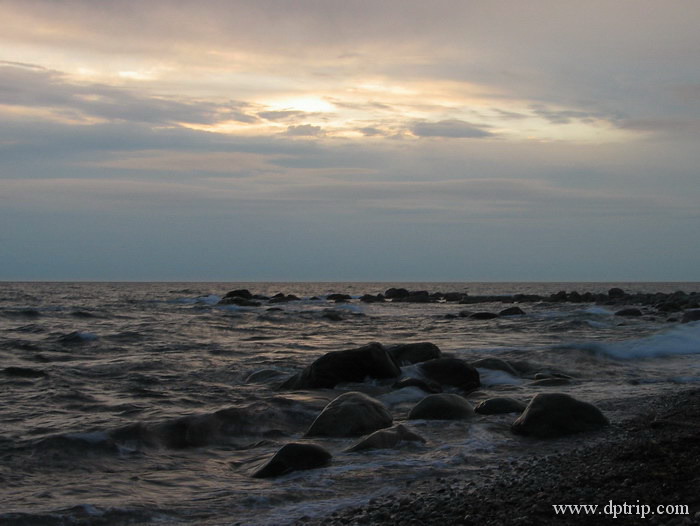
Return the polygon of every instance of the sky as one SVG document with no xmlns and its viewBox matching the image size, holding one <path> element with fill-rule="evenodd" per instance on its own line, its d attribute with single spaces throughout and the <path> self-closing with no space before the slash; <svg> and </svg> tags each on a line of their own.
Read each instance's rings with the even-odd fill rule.
<svg viewBox="0 0 700 526">
<path fill-rule="evenodd" d="M 0 0 L 0 280 L 315 281 L 700 281 L 700 3 L 695 1 L 431 0 L 235 0 Z"/>
</svg>

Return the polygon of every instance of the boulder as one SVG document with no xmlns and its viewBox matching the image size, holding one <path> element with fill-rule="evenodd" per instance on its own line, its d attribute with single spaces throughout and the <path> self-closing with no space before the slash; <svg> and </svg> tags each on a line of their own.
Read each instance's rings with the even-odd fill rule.
<svg viewBox="0 0 700 526">
<path fill-rule="evenodd" d="M 687 323 L 700 320 L 700 309 L 692 309 L 684 312 L 681 321 L 683 323 Z"/>
<path fill-rule="evenodd" d="M 408 290 L 404 288 L 394 288 L 392 287 L 385 291 L 384 296 L 385 298 L 394 300 L 395 299 L 400 299 L 408 297 L 410 294 Z"/>
<path fill-rule="evenodd" d="M 455 358 L 439 358 L 420 363 L 417 366 L 423 376 L 428 379 L 442 385 L 454 386 L 468 392 L 475 390 L 481 385 L 478 371 L 473 367 L 463 360 Z"/>
<path fill-rule="evenodd" d="M 384 449 L 397 447 L 401 442 L 419 442 L 423 443 L 427 442 L 424 438 L 410 430 L 402 424 L 398 424 L 390 428 L 378 430 L 364 438 L 354 445 L 347 449 L 348 452 L 353 452 L 371 449 Z"/>
<path fill-rule="evenodd" d="M 619 299 L 624 298 L 626 294 L 625 295 L 625 291 L 620 288 L 615 287 L 608 290 L 608 297 L 611 299 Z"/>
<path fill-rule="evenodd" d="M 361 301 L 365 303 L 371 303 L 384 302 L 385 300 L 384 296 L 380 294 L 378 295 L 364 294 L 366 295 L 364 295 L 360 297 L 360 302 Z"/>
<path fill-rule="evenodd" d="M 387 349 L 389 353 L 397 363 L 402 365 L 409 364 L 413 364 L 441 357 L 441 352 L 437 345 L 430 342 L 419 342 L 417 343 L 411 343 L 392 346 Z"/>
<path fill-rule="evenodd" d="M 512 433 L 539 438 L 553 438 L 570 434 L 594 430 L 610 424 L 607 419 L 598 408 L 589 403 L 578 400 L 568 395 L 560 393 L 544 393 L 535 395 L 523 413 L 515 421 L 511 427 Z"/>
<path fill-rule="evenodd" d="M 350 295 L 337 293 L 333 293 L 326 296 L 327 301 L 342 302 L 346 302 L 351 300 L 352 298 Z"/>
<path fill-rule="evenodd" d="M 447 393 L 441 393 L 427 396 L 412 408 L 408 416 L 408 420 L 423 419 L 456 420 L 468 419 L 474 415 L 474 410 L 469 402 L 459 395 Z"/>
<path fill-rule="evenodd" d="M 526 314 L 521 308 L 517 306 L 513 306 L 505 309 L 499 312 L 499 316 L 521 316 Z"/>
<path fill-rule="evenodd" d="M 251 292 L 247 289 L 238 289 L 229 292 L 225 295 L 223 299 L 231 298 L 235 297 L 244 299 L 248 300 L 252 300 L 253 296 Z"/>
<path fill-rule="evenodd" d="M 282 384 L 281 389 L 332 388 L 340 382 L 362 382 L 366 377 L 377 378 L 397 378 L 400 374 L 400 369 L 391 356 L 381 344 L 374 342 L 356 349 L 329 352 L 316 360 L 302 371 Z"/>
<path fill-rule="evenodd" d="M 473 410 L 477 413 L 487 415 L 497 414 L 518 413 L 522 413 L 527 405 L 511 397 L 494 397 L 482 401 L 477 404 Z"/>
<path fill-rule="evenodd" d="M 380 429 L 390 427 L 393 422 L 393 417 L 381 402 L 369 396 L 359 392 L 348 392 L 339 396 L 328 404 L 313 422 L 307 432 L 305 436 L 345 437 L 358 436 L 370 433 Z"/>
<path fill-rule="evenodd" d="M 288 443 L 281 448 L 260 468 L 253 473 L 252 477 L 257 478 L 269 478 L 284 475 L 297 470 L 305 470 L 317 468 L 325 466 L 329 464 L 332 457 L 330 453 L 319 445 L 307 443 Z"/>
</svg>

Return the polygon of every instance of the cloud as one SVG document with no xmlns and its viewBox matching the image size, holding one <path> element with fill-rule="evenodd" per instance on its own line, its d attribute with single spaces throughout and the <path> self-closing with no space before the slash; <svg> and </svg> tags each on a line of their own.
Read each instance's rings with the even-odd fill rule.
<svg viewBox="0 0 700 526">
<path fill-rule="evenodd" d="M 493 136 L 493 133 L 487 131 L 482 128 L 461 120 L 452 119 L 435 122 L 419 122 L 410 127 L 410 131 L 415 135 L 419 137 L 465 138 L 480 138 Z"/>
<path fill-rule="evenodd" d="M 302 125 L 296 125 L 288 126 L 285 134 L 291 136 L 301 136 L 316 137 L 322 135 L 323 131 L 321 127 L 307 124 Z"/>
</svg>

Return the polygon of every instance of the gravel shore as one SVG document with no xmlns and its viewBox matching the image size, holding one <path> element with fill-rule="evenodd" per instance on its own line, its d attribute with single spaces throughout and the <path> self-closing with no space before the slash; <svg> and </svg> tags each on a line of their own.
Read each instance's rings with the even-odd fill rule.
<svg viewBox="0 0 700 526">
<path fill-rule="evenodd" d="M 367 506 L 342 510 L 322 518 L 302 518 L 295 524 L 307 526 L 367 525 L 372 524 L 414 526 L 479 525 L 517 525 L 524 526 L 586 524 L 700 525 L 700 389 L 683 389 L 673 395 L 646 401 L 642 412 L 628 420 L 611 426 L 603 431 L 580 436 L 577 447 L 557 454 L 507 462 L 493 479 L 480 483 L 455 479 L 440 479 L 413 484 L 402 494 L 372 500 Z M 594 514 L 555 514 L 554 504 L 588 504 L 599 505 Z M 688 513 L 676 514 L 660 513 L 659 505 L 686 505 Z"/>
</svg>

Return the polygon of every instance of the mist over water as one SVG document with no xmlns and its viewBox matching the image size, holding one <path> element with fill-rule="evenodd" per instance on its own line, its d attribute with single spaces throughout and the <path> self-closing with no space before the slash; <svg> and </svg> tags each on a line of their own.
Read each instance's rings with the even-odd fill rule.
<svg viewBox="0 0 700 526">
<path fill-rule="evenodd" d="M 2 391 L 0 445 L 0 522 L 30 518 L 45 524 L 87 524 L 160 521 L 171 524 L 281 524 L 406 488 L 413 480 L 440 476 L 485 477 L 504 459 L 532 453 L 533 446 L 508 431 L 514 415 L 481 416 L 469 421 L 406 421 L 408 410 L 426 394 L 413 387 L 393 391 L 379 381 L 320 390 L 280 391 L 277 385 L 326 352 L 357 347 L 375 341 L 388 345 L 425 341 L 436 343 L 444 353 L 470 361 L 493 356 L 529 366 L 532 372 L 570 376 L 570 385 L 547 387 L 532 385 L 532 379 L 481 368 L 482 389 L 468 398 L 473 403 L 491 396 L 510 396 L 526 402 L 537 392 L 565 392 L 598 405 L 614 423 L 627 416 L 622 401 L 672 391 L 680 384 L 700 382 L 700 322 L 680 324 L 677 316 L 645 310 L 643 317 L 615 317 L 616 307 L 590 303 L 521 303 L 526 315 L 483 320 L 452 316 L 464 309 L 497 312 L 511 304 L 498 302 L 473 305 L 450 303 L 361 303 L 357 298 L 399 285 L 412 290 L 467 292 L 471 295 L 553 294 L 561 290 L 601 293 L 616 285 L 628 292 L 700 292 L 699 283 L 11 283 L 0 283 L 0 387 Z M 252 471 L 285 443 L 299 440 L 320 410 L 340 393 L 361 388 L 386 404 L 395 419 L 427 439 L 427 444 L 409 443 L 396 449 L 346 453 L 355 439 L 314 439 L 334 455 L 331 466 L 267 480 L 251 478 Z M 255 307 L 216 304 L 227 291 L 241 288 L 270 297 L 279 292 L 298 295 L 301 301 Z M 351 294 L 352 301 L 338 304 L 325 298 L 330 293 Z M 537 444 L 544 455 L 554 444 Z"/>
</svg>

